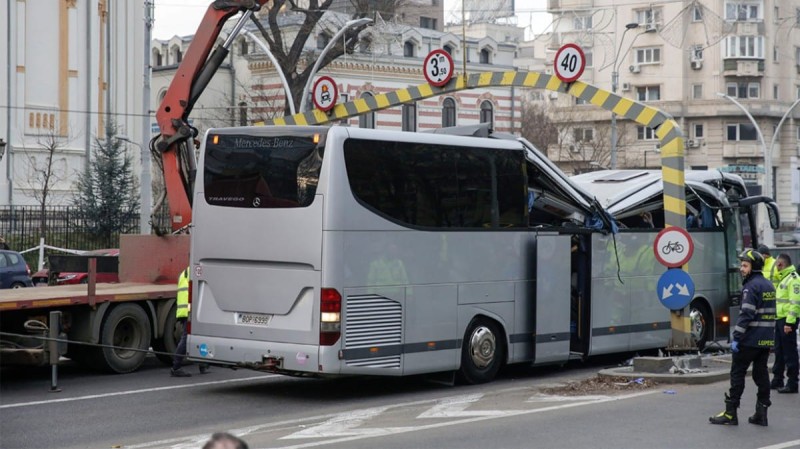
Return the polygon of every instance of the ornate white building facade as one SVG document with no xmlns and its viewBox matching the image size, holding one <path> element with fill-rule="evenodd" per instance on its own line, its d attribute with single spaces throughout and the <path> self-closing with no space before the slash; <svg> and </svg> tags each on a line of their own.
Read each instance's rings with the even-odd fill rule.
<svg viewBox="0 0 800 449">
<path fill-rule="evenodd" d="M 57 147 L 53 160 L 49 205 L 65 205 L 70 203 L 76 173 L 83 171 L 96 138 L 105 134 L 106 121 L 114 120 L 121 134 L 133 141 L 142 142 L 142 132 L 143 108 L 144 2 L 96 0 L 1 0 L 0 5 L 0 22 L 3 30 L 0 36 L 0 105 L 0 138 L 7 144 L 0 165 L 0 206 L 39 205 L 41 183 L 36 176 L 44 170 L 49 148 Z M 132 155 L 138 170 L 139 149 L 131 146 Z"/>
</svg>

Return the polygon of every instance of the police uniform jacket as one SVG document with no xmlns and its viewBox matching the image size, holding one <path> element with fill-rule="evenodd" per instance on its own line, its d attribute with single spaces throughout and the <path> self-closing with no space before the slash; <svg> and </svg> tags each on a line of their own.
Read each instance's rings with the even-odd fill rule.
<svg viewBox="0 0 800 449">
<path fill-rule="evenodd" d="M 775 317 L 776 313 L 775 290 L 773 284 L 759 272 L 754 272 L 745 279 L 742 291 L 742 295 L 740 313 L 733 331 L 733 339 L 743 346 L 762 348 L 770 348 L 774 345 Z"/>
</svg>

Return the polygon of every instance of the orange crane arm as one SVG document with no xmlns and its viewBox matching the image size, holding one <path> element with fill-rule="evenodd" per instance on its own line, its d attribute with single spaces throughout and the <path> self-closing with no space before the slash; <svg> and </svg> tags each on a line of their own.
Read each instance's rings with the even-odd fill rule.
<svg viewBox="0 0 800 449">
<path fill-rule="evenodd" d="M 169 204 L 172 229 L 176 231 L 191 223 L 192 217 L 191 205 L 195 168 L 193 141 L 197 131 L 188 124 L 188 117 L 195 103 L 227 56 L 234 39 L 251 15 L 270 0 L 216 0 L 211 3 L 206 12 L 191 43 L 184 56 L 156 114 L 156 118 L 161 134 L 156 147 L 162 154 L 166 193 Z M 224 43 L 211 51 L 224 25 L 229 18 L 242 11 L 242 16 Z"/>
</svg>

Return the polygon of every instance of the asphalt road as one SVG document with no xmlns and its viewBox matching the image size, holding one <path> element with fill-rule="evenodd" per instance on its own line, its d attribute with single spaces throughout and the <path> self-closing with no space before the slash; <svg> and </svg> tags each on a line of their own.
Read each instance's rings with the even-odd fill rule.
<svg viewBox="0 0 800 449">
<path fill-rule="evenodd" d="M 769 428 L 754 427 L 746 422 L 755 402 L 754 386 L 749 381 L 743 400 L 740 427 L 709 426 L 706 419 L 720 410 L 727 382 L 699 386 L 659 385 L 648 388 L 613 387 L 603 391 L 581 391 L 570 396 L 547 388 L 593 377 L 598 369 L 616 361 L 601 361 L 565 368 L 511 368 L 492 384 L 454 387 L 421 378 L 296 379 L 253 372 L 214 368 L 210 374 L 185 379 L 169 378 L 167 368 L 150 358 L 140 372 L 120 376 L 97 374 L 69 365 L 59 369 L 61 393 L 49 393 L 49 370 L 5 369 L 0 373 L 0 448 L 199 448 L 212 432 L 223 430 L 242 435 L 252 448 L 477 448 L 690 448 L 800 448 L 800 395 L 774 395 Z"/>
</svg>

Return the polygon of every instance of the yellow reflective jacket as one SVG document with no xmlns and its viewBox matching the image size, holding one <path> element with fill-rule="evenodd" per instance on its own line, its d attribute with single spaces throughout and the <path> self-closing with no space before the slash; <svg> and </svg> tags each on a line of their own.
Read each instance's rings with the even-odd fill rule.
<svg viewBox="0 0 800 449">
<path fill-rule="evenodd" d="M 777 273 L 780 280 L 776 289 L 777 319 L 786 318 L 786 324 L 791 324 L 796 323 L 800 314 L 800 278 L 794 266 L 790 266 Z"/>
<path fill-rule="evenodd" d="M 189 267 L 187 267 L 181 274 L 179 278 L 177 292 L 177 302 L 176 319 L 188 319 L 190 311 L 189 296 L 189 286 L 190 280 Z"/>
</svg>

